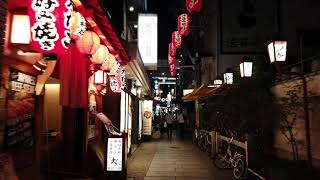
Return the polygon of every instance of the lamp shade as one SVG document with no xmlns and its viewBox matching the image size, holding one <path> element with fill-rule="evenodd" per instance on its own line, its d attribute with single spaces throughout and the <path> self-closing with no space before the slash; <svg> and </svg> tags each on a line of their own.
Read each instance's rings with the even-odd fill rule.
<svg viewBox="0 0 320 180">
<path fill-rule="evenodd" d="M 286 60 L 287 42 L 288 41 L 282 40 L 273 40 L 275 41 L 271 41 L 268 45 L 268 52 L 270 60 L 271 63 L 278 62 L 284 62 Z"/>
<path fill-rule="evenodd" d="M 86 29 L 86 22 L 84 18 L 81 13 L 74 11 L 72 11 L 70 22 L 70 35 L 71 39 L 77 40 L 85 33 Z"/>
<path fill-rule="evenodd" d="M 252 71 L 253 63 L 249 61 L 244 61 L 242 62 L 241 62 L 239 66 L 240 66 L 240 71 L 241 77 L 251 77 L 252 75 Z"/>
<path fill-rule="evenodd" d="M 174 31 L 172 34 L 172 42 L 175 48 L 177 49 L 181 48 L 182 44 L 182 38 L 178 31 Z"/>
<path fill-rule="evenodd" d="M 98 84 L 102 85 L 100 84 L 106 84 L 107 82 L 107 76 L 106 72 L 102 70 L 99 70 L 95 72 L 94 75 L 94 83 L 100 85 Z"/>
<path fill-rule="evenodd" d="M 89 31 L 87 30 L 76 42 L 78 49 L 82 54 L 88 55 L 92 55 L 96 52 L 100 45 L 100 39 L 98 35 L 94 32 L 93 31 Z"/>
<path fill-rule="evenodd" d="M 173 43 L 171 43 L 173 42 L 169 43 L 169 50 L 168 48 L 169 54 L 170 56 L 175 57 L 176 55 L 176 50 Z"/>
<path fill-rule="evenodd" d="M 187 36 L 189 34 L 190 28 L 190 19 L 189 15 L 184 13 L 185 14 L 181 14 L 178 18 L 178 31 L 181 36 Z"/>
<path fill-rule="evenodd" d="M 116 63 L 116 61 L 115 56 L 110 53 L 109 52 L 108 58 L 104 60 L 103 61 L 101 68 L 101 69 L 106 71 L 110 71 Z"/>
<path fill-rule="evenodd" d="M 105 61 L 104 60 L 108 59 L 109 53 L 109 51 L 107 47 L 103 45 L 100 44 L 100 45 L 95 54 L 93 54 L 91 58 L 90 58 L 93 63 L 97 64 L 101 64 Z"/>
<path fill-rule="evenodd" d="M 30 27 L 30 23 L 29 16 L 27 15 L 17 14 L 13 14 L 12 18 L 11 29 L 11 35 L 10 39 L 11 43 L 22 44 L 30 44 L 31 36 Z"/>
<path fill-rule="evenodd" d="M 186 7 L 188 11 L 189 12 L 191 13 L 196 12 L 200 12 L 202 8 L 202 0 L 186 0 Z"/>
<path fill-rule="evenodd" d="M 232 73 L 231 69 L 227 69 L 227 71 L 223 74 L 224 78 L 224 83 L 227 84 L 233 84 L 233 77 L 234 79 L 233 72 Z"/>
</svg>

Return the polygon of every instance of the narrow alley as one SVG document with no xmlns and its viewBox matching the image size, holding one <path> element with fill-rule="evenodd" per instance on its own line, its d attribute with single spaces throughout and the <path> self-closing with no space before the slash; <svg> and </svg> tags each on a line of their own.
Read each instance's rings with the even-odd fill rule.
<svg viewBox="0 0 320 180">
<path fill-rule="evenodd" d="M 174 138 L 171 140 L 164 138 L 162 139 L 154 139 L 149 142 L 141 144 L 132 155 L 128 162 L 128 179 L 141 180 L 206 180 L 233 179 L 232 173 L 225 173 L 226 171 L 220 172 L 214 167 L 209 157 L 203 152 L 198 149 L 195 145 L 191 143 L 191 140 L 183 139 L 185 140 Z"/>
</svg>

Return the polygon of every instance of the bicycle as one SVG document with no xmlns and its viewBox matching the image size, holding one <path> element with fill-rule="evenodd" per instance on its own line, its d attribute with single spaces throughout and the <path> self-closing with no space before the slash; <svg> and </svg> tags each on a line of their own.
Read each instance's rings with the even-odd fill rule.
<svg viewBox="0 0 320 180">
<path fill-rule="evenodd" d="M 234 138 L 232 137 L 230 141 L 227 141 L 227 150 L 225 151 L 221 151 L 216 154 L 213 162 L 215 166 L 219 169 L 233 168 L 233 173 L 235 178 L 240 179 L 238 178 L 244 177 L 245 171 L 245 162 L 243 161 L 244 157 L 242 154 L 238 153 L 238 152 L 235 148 L 233 155 L 231 149 L 231 145 L 232 143 Z"/>
</svg>

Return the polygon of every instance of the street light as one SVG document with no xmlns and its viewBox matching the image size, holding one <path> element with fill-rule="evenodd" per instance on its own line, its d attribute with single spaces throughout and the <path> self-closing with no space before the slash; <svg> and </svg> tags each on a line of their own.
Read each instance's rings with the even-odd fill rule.
<svg viewBox="0 0 320 180">
<path fill-rule="evenodd" d="M 285 40 L 272 40 L 268 45 L 268 52 L 270 60 L 271 63 L 278 62 L 284 62 L 286 59 L 287 45 L 287 41 Z"/>
<path fill-rule="evenodd" d="M 215 80 L 214 78 L 213 84 L 209 84 L 208 87 L 211 88 L 216 87 L 214 88 L 219 87 L 223 84 L 223 81 L 221 77 L 219 76 L 217 76 Z"/>
<path fill-rule="evenodd" d="M 231 69 L 229 68 L 228 68 L 223 75 L 224 77 L 224 83 L 227 84 L 233 84 L 233 73 Z"/>
<path fill-rule="evenodd" d="M 252 75 L 252 70 L 253 62 L 249 61 L 246 59 L 242 61 L 239 66 L 240 66 L 240 73 L 242 78 L 250 78 Z"/>
</svg>

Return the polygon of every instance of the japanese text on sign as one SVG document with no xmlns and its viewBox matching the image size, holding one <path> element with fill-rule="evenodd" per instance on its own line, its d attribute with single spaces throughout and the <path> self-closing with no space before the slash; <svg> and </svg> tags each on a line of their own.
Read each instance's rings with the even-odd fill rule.
<svg viewBox="0 0 320 180">
<path fill-rule="evenodd" d="M 107 156 L 107 171 L 122 171 L 122 138 L 108 138 Z"/>
</svg>

